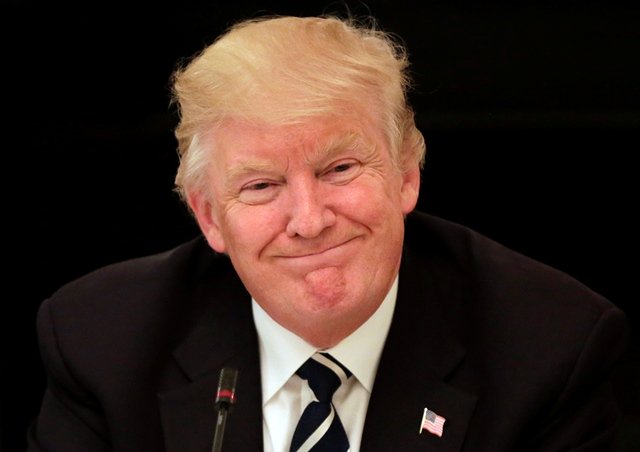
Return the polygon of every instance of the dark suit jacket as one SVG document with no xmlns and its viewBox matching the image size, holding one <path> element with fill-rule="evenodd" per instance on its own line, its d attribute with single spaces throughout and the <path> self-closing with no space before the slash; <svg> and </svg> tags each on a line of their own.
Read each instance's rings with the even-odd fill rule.
<svg viewBox="0 0 640 452">
<path fill-rule="evenodd" d="M 363 435 L 361 451 L 517 451 L 604 450 L 611 439 L 618 415 L 607 379 L 613 364 L 623 351 L 627 327 L 624 315 L 609 302 L 565 274 L 509 250 L 468 229 L 431 216 L 415 213 L 408 218 L 396 309 L 372 393 Z M 43 360 L 49 376 L 41 412 L 29 431 L 29 451 L 210 451 L 216 415 L 213 404 L 220 367 L 233 366 L 239 369 L 238 402 L 228 419 L 223 448 L 228 451 L 262 451 L 261 391 L 257 339 L 250 307 L 250 298 L 226 257 L 214 254 L 201 237 L 165 253 L 113 265 L 66 285 L 42 305 L 37 320 Z M 443 437 L 418 432 L 425 406 L 446 418 Z"/>
</svg>

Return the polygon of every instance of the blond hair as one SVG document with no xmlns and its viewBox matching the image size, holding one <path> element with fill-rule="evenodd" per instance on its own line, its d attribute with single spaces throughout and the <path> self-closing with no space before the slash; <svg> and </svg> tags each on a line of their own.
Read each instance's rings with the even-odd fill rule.
<svg viewBox="0 0 640 452">
<path fill-rule="evenodd" d="M 206 168 L 211 151 L 203 145 L 204 134 L 213 131 L 225 118 L 240 118 L 280 125 L 298 123 L 313 117 L 336 114 L 345 114 L 357 104 L 372 110 L 384 129 L 394 161 L 401 170 L 413 163 L 423 164 L 425 147 L 422 135 L 415 125 L 413 112 L 407 103 L 406 94 L 410 81 L 407 75 L 408 60 L 405 50 L 389 34 L 353 21 L 334 17 L 271 17 L 245 21 L 235 25 L 191 60 L 186 66 L 175 71 L 173 79 L 173 98 L 178 106 L 180 120 L 175 132 L 179 147 L 180 163 L 176 178 L 177 189 L 183 197 L 191 190 L 208 191 Z"/>
</svg>

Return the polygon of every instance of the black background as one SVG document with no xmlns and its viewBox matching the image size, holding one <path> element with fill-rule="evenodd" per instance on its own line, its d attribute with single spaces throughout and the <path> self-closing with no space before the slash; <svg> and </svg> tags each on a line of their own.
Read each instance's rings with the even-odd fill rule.
<svg viewBox="0 0 640 452">
<path fill-rule="evenodd" d="M 26 425 L 36 416 L 45 383 L 35 339 L 35 313 L 40 303 L 60 285 L 98 267 L 122 259 L 161 251 L 197 234 L 195 225 L 172 190 L 177 160 L 172 130 L 177 118 L 168 104 L 170 75 L 177 61 L 200 50 L 235 20 L 266 14 L 312 15 L 350 11 L 355 16 L 374 14 L 381 28 L 398 34 L 408 46 L 416 85 L 410 97 L 429 148 L 419 208 L 469 226 L 517 250 L 571 274 L 627 311 L 633 329 L 629 350 L 615 374 L 616 388 L 624 414 L 619 450 L 631 450 L 640 444 L 638 303 L 638 194 L 636 156 L 640 150 L 640 9 L 635 2 L 511 2 L 317 1 L 187 1 L 165 5 L 136 2 L 87 2 L 80 4 L 13 0 L 3 6 L 3 70 L 5 209 L 5 293 L 2 316 L 5 348 L 3 370 L 2 439 L 7 451 L 24 450 Z"/>
</svg>

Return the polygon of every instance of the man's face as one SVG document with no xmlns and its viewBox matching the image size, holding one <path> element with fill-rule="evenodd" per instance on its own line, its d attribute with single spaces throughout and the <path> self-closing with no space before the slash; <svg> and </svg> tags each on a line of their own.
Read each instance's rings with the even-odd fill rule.
<svg viewBox="0 0 640 452">
<path fill-rule="evenodd" d="M 227 253 L 244 284 L 252 296 L 275 321 L 316 346 L 327 347 L 334 345 L 366 321 L 382 302 L 398 271 L 404 234 L 404 216 L 415 207 L 419 188 L 419 170 L 417 165 L 402 172 L 395 167 L 381 130 L 367 117 L 355 115 L 349 118 L 328 118 L 308 120 L 305 124 L 281 126 L 258 125 L 238 120 L 228 120 L 208 144 L 213 145 L 215 156 L 208 168 L 211 197 L 196 193 L 190 196 L 189 202 L 209 243 L 216 251 Z"/>
</svg>

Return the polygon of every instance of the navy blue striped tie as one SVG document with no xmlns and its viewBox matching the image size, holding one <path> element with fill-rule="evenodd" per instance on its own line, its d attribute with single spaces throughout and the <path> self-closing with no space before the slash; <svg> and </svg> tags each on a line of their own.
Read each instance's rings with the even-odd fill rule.
<svg viewBox="0 0 640 452">
<path fill-rule="evenodd" d="M 296 373 L 302 378 L 306 380 L 313 391 L 317 401 L 312 401 L 305 409 L 296 427 L 291 444 L 290 452 L 345 452 L 349 450 L 349 443 L 346 433 L 332 402 L 333 395 L 339 386 L 347 380 L 351 375 L 349 371 L 330 355 L 325 353 L 316 353 L 301 366 Z"/>
</svg>

